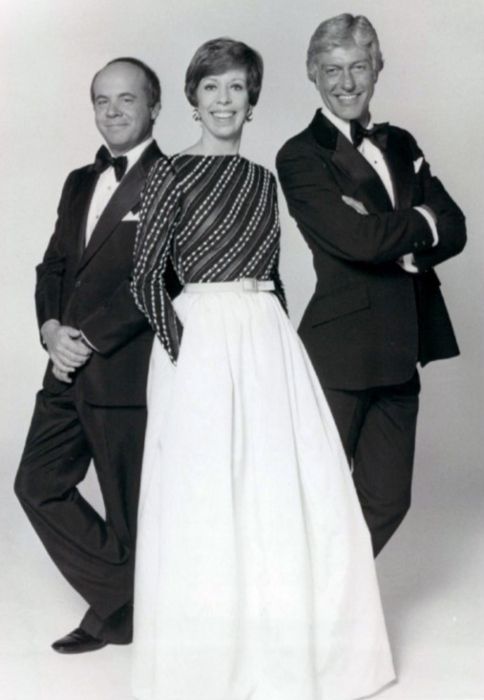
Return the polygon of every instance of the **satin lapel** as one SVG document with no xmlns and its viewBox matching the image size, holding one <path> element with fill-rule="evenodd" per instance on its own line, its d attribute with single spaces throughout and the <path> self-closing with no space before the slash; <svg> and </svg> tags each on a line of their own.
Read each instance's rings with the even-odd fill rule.
<svg viewBox="0 0 484 700">
<path fill-rule="evenodd" d="M 310 126 L 313 135 L 320 146 L 332 152 L 331 159 L 336 171 L 337 180 L 345 193 L 357 199 L 362 199 L 364 204 L 372 210 L 379 211 L 391 211 L 393 207 L 387 192 L 378 174 L 347 138 L 318 110 Z"/>
<path fill-rule="evenodd" d="M 408 154 L 408 148 L 405 143 L 397 133 L 390 128 L 388 135 L 388 140 L 387 147 L 384 154 L 392 179 L 394 190 L 396 197 L 396 209 L 402 209 L 411 208 L 413 200 L 413 188 L 415 180 L 415 176 L 413 164 Z"/>
<path fill-rule="evenodd" d="M 342 184 L 350 183 L 352 191 L 350 190 L 351 196 L 363 201 L 366 206 L 370 205 L 370 211 L 392 211 L 393 207 L 388 194 L 378 174 L 361 154 L 343 135 L 339 133 L 336 147 L 332 159 L 333 164 L 344 177 Z M 349 191 L 346 186 L 344 191 Z"/>
<path fill-rule="evenodd" d="M 70 203 L 69 208 L 71 218 L 73 222 L 73 226 L 77 228 L 77 235 L 79 258 L 83 255 L 85 244 L 85 232 L 89 207 L 97 178 L 97 173 L 92 168 L 88 167 L 82 176 L 83 182 L 76 189 L 76 193 Z"/>
<path fill-rule="evenodd" d="M 92 233 L 88 244 L 81 259 L 79 269 L 83 268 L 112 234 L 117 225 L 121 222 L 125 215 L 139 203 L 141 193 L 150 167 L 162 155 L 154 141 L 140 159 L 128 172 L 108 203 Z"/>
</svg>

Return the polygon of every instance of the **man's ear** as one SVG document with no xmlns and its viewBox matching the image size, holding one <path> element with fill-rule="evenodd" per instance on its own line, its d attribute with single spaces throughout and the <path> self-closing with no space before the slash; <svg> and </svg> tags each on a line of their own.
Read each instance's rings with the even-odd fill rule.
<svg viewBox="0 0 484 700">
<path fill-rule="evenodd" d="M 158 102 L 153 106 L 151 108 L 151 118 L 153 123 L 155 122 L 161 110 L 161 104 L 162 103 Z"/>
<path fill-rule="evenodd" d="M 383 69 L 383 66 L 378 70 L 372 67 L 374 78 L 374 83 L 376 84 L 378 80 L 380 74 Z"/>
</svg>

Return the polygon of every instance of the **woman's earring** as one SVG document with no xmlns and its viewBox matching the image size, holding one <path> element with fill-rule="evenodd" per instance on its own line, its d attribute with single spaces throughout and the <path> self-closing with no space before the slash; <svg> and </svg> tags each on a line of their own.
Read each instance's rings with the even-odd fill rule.
<svg viewBox="0 0 484 700">
<path fill-rule="evenodd" d="M 252 121 L 253 117 L 253 113 L 252 106 L 249 106 L 249 108 L 246 114 L 245 121 L 249 122 Z"/>
<path fill-rule="evenodd" d="M 194 122 L 195 120 L 197 122 L 201 120 L 199 112 L 197 108 L 196 107 L 193 111 L 192 115 Z"/>
</svg>

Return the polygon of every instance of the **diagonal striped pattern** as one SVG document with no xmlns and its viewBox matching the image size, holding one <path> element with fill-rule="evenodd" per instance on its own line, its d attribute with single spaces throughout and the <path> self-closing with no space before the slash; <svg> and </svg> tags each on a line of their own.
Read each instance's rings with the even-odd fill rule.
<svg viewBox="0 0 484 700">
<path fill-rule="evenodd" d="M 170 257 L 181 282 L 215 282 L 239 280 L 247 277 L 274 281 L 278 298 L 286 309 L 284 293 L 278 272 L 280 233 L 275 177 L 266 169 L 240 156 L 209 156 L 177 155 L 169 160 L 165 158 L 157 162 L 150 173 L 144 192 L 135 247 L 135 260 L 132 289 L 137 305 L 148 318 L 154 330 L 170 356 L 172 362 L 176 362 L 182 333 L 182 327 L 163 283 L 165 267 Z"/>
</svg>

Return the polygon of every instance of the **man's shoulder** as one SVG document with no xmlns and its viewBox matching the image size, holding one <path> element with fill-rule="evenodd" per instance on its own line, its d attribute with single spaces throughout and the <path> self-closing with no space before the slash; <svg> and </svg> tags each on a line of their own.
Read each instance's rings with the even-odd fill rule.
<svg viewBox="0 0 484 700">
<path fill-rule="evenodd" d="M 287 140 L 279 150 L 276 157 L 276 162 L 279 163 L 287 157 L 290 157 L 301 152 L 314 148 L 315 141 L 310 125 Z"/>
<path fill-rule="evenodd" d="M 393 140 L 409 144 L 411 148 L 417 147 L 417 143 L 415 137 L 407 130 L 399 126 L 389 124 L 388 129 L 391 136 Z"/>
<path fill-rule="evenodd" d="M 67 176 L 65 181 L 66 183 L 79 181 L 83 180 L 94 172 L 94 164 L 90 163 L 81 166 L 70 171 Z"/>
<path fill-rule="evenodd" d="M 87 164 L 70 171 L 64 181 L 61 198 L 63 200 L 69 199 L 71 195 L 74 196 L 78 190 L 84 188 L 91 179 L 92 174 L 94 173 L 93 164 Z"/>
</svg>

